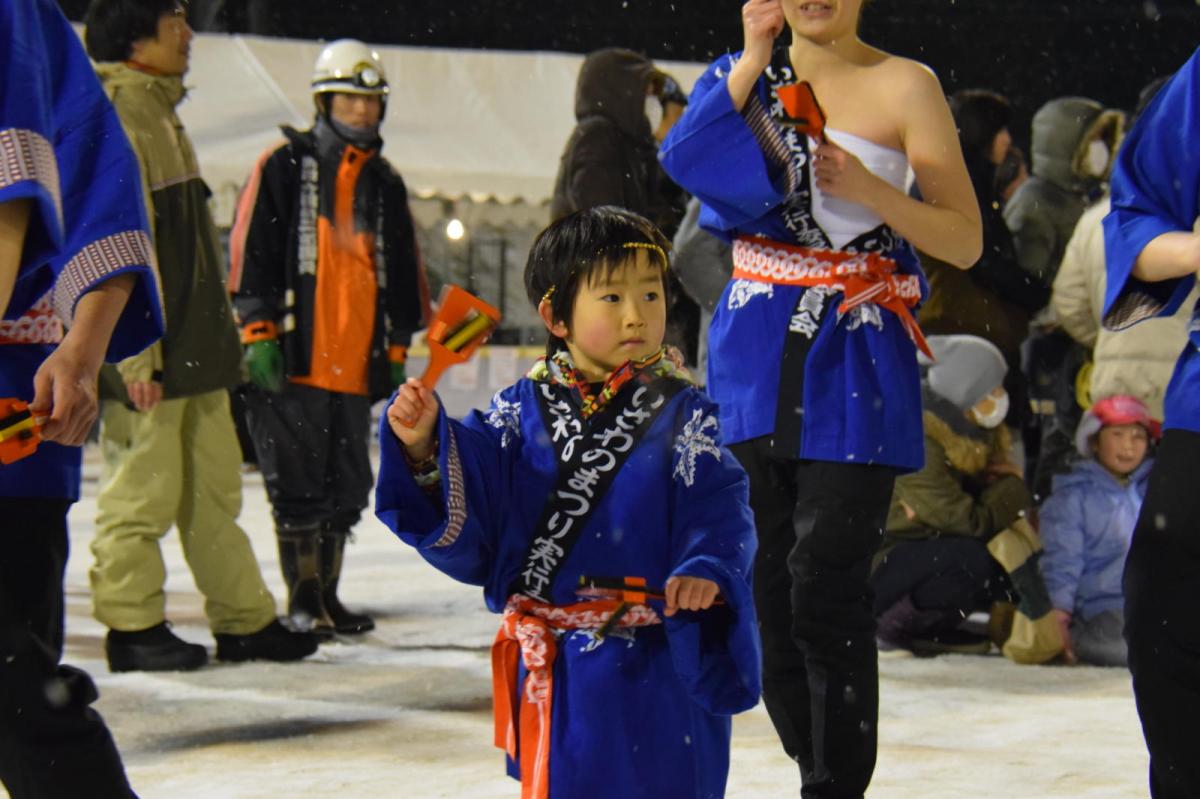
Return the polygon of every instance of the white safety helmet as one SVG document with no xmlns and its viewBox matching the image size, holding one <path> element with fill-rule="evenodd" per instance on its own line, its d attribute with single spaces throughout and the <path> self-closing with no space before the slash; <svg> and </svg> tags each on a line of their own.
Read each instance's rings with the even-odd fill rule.
<svg viewBox="0 0 1200 799">
<path fill-rule="evenodd" d="M 315 63 L 311 83 L 314 100 L 325 93 L 341 93 L 375 95 L 385 100 L 389 91 L 387 79 L 382 62 L 377 52 L 361 41 L 350 39 L 341 39 L 330 43 L 322 50 Z"/>
</svg>

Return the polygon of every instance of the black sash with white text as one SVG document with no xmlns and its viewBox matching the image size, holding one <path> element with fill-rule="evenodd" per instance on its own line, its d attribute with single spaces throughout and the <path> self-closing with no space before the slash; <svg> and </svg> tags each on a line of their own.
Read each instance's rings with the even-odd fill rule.
<svg viewBox="0 0 1200 799">
<path fill-rule="evenodd" d="M 541 515 L 514 590 L 543 602 L 549 602 L 549 590 L 587 523 L 588 518 L 601 501 L 623 465 L 660 412 L 687 383 L 669 378 L 654 379 L 647 375 L 633 380 L 590 420 L 582 420 L 565 387 L 543 382 L 537 384 L 537 396 L 544 423 L 551 436 L 558 465 L 558 476 Z"/>
</svg>

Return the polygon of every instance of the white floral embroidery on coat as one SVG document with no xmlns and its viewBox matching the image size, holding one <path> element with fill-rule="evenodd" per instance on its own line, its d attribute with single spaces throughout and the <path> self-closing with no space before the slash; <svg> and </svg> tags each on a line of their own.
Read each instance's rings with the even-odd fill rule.
<svg viewBox="0 0 1200 799">
<path fill-rule="evenodd" d="M 684 425 L 684 429 L 677 438 L 674 449 L 678 457 L 672 476 L 682 478 L 686 486 L 691 487 L 695 479 L 696 460 L 700 455 L 708 453 L 720 461 L 721 457 L 720 450 L 715 439 L 706 432 L 710 430 L 715 433 L 719 428 L 718 419 L 713 415 L 705 415 L 702 409 L 697 408 L 693 412 L 691 419 Z"/>
<path fill-rule="evenodd" d="M 493 398 L 492 405 L 486 417 L 486 423 L 502 431 L 501 440 L 501 446 L 506 449 L 512 439 L 520 438 L 520 403 L 505 401 L 498 392 Z"/>
<path fill-rule="evenodd" d="M 757 296 L 764 295 L 769 298 L 773 298 L 773 284 L 751 280 L 739 279 L 732 282 L 727 305 L 730 311 L 742 308 L 752 299 Z"/>
<path fill-rule="evenodd" d="M 879 330 L 883 331 L 883 322 L 879 306 L 873 303 L 864 303 L 851 309 L 846 315 L 848 319 L 846 326 L 847 331 L 856 330 L 867 323 Z"/>
</svg>

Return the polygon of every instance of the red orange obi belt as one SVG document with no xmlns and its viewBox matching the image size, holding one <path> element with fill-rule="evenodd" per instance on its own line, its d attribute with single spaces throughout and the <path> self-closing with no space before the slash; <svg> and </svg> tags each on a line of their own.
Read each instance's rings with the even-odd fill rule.
<svg viewBox="0 0 1200 799">
<path fill-rule="evenodd" d="M 549 605 L 516 593 L 508 601 L 492 651 L 495 745 L 505 751 L 515 761 L 519 758 L 523 799 L 547 799 L 549 792 L 549 771 L 553 689 L 553 666 L 558 650 L 557 632 L 576 630 L 608 630 L 616 626 L 627 628 L 661 624 L 661 619 L 653 609 L 643 604 L 631 604 L 619 598 L 590 600 L 569 605 Z M 520 662 L 525 664 L 527 676 L 522 692 L 518 679 Z"/>
<path fill-rule="evenodd" d="M 858 253 L 802 247 L 755 237 L 740 237 L 733 242 L 734 278 L 783 285 L 810 287 L 820 286 L 843 292 L 844 298 L 837 311 L 843 314 L 862 304 L 871 303 L 890 311 L 898 317 L 913 343 L 932 360 L 933 356 L 922 332 L 911 311 L 922 299 L 919 276 L 898 273 L 898 267 L 895 261 L 875 253 Z"/>
</svg>

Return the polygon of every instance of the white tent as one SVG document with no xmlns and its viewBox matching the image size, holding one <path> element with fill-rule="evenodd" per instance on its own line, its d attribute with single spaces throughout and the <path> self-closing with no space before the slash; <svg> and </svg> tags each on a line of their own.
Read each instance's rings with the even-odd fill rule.
<svg viewBox="0 0 1200 799">
<path fill-rule="evenodd" d="M 582 56 L 564 54 L 379 46 L 392 89 L 384 128 L 385 154 L 397 168 L 416 197 L 488 201 L 492 218 L 517 216 L 531 223 L 544 216 L 562 149 L 574 125 L 574 87 Z M 279 124 L 307 127 L 313 119 L 309 83 L 311 68 L 323 44 L 317 42 L 244 36 L 200 34 L 192 44 L 191 69 L 185 80 L 190 93 L 178 111 L 196 146 L 203 174 L 215 193 L 218 222 L 227 225 L 236 194 L 261 152 L 280 137 Z M 662 62 L 659 66 L 674 75 L 687 88 L 704 69 L 701 64 Z"/>
</svg>

